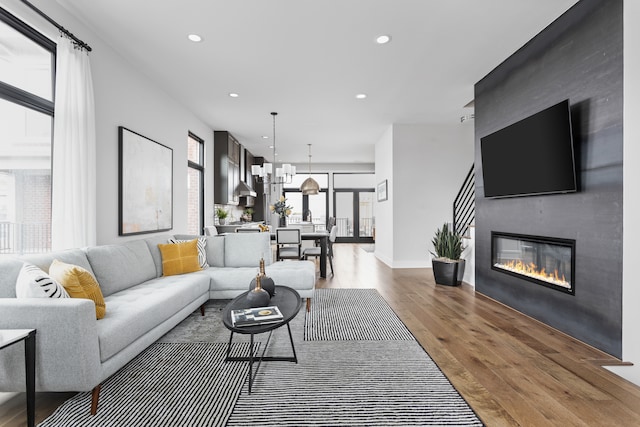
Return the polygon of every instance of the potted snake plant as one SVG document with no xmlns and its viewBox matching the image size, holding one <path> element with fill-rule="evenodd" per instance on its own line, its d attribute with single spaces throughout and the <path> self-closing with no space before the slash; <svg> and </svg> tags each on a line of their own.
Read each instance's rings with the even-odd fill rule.
<svg viewBox="0 0 640 427">
<path fill-rule="evenodd" d="M 462 252 L 465 248 L 463 244 L 462 236 L 456 233 L 445 223 L 442 228 L 438 228 L 432 241 L 434 252 L 430 251 L 433 256 L 432 261 L 432 265 L 435 281 L 438 284 L 450 286 L 456 286 L 461 284 L 464 273 L 465 265 L 465 260 L 461 258 Z"/>
</svg>

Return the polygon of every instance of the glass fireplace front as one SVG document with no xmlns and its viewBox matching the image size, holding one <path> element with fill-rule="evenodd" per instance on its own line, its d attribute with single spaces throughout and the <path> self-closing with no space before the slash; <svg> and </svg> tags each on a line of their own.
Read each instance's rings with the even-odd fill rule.
<svg viewBox="0 0 640 427">
<path fill-rule="evenodd" d="M 492 232 L 492 269 L 571 294 L 575 294 L 574 279 L 575 263 L 574 259 L 575 249 L 575 240 L 523 235 L 506 233 Z"/>
</svg>

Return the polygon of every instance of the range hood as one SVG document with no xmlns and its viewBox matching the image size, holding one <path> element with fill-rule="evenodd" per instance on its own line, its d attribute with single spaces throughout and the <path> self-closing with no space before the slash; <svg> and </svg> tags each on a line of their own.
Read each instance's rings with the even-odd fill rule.
<svg viewBox="0 0 640 427">
<path fill-rule="evenodd" d="M 240 181 L 238 185 L 235 190 L 235 191 L 239 196 L 244 197 L 248 196 L 255 197 L 256 197 L 257 193 L 248 185 L 244 182 Z"/>
</svg>

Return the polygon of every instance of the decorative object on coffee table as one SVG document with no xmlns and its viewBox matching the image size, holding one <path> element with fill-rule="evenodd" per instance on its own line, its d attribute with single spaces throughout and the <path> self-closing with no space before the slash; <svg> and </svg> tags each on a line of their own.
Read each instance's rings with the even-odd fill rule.
<svg viewBox="0 0 640 427">
<path fill-rule="evenodd" d="M 260 307 L 268 305 L 270 300 L 270 294 L 266 290 L 262 288 L 261 283 L 261 276 L 262 275 L 258 274 L 255 279 L 255 285 L 253 289 L 249 291 L 246 297 L 247 308 Z"/>
<path fill-rule="evenodd" d="M 232 325 L 235 327 L 248 327 L 265 325 L 280 322 L 284 317 L 277 306 L 269 306 L 267 307 L 263 307 L 239 309 L 232 310 Z"/>
<path fill-rule="evenodd" d="M 464 273 L 465 264 L 465 260 L 461 259 L 461 255 L 464 248 L 462 240 L 462 236 L 456 233 L 445 223 L 442 228 L 437 230 L 432 242 L 435 252 L 430 252 L 434 257 L 432 260 L 432 264 L 435 281 L 438 284 L 450 286 L 456 286 L 461 284 Z"/>
<path fill-rule="evenodd" d="M 264 258 L 261 258 L 260 263 L 259 272 L 261 287 L 268 292 L 270 297 L 273 297 L 275 294 L 275 283 L 273 279 L 266 275 L 265 270 L 265 265 Z M 257 278 L 253 278 L 250 284 L 250 290 L 253 290 L 256 286 Z"/>
</svg>

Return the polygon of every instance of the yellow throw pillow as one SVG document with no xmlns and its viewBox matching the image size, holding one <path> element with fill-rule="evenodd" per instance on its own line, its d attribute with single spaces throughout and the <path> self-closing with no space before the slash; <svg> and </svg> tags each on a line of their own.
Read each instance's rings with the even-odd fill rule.
<svg viewBox="0 0 640 427">
<path fill-rule="evenodd" d="M 158 244 L 162 256 L 163 276 L 168 276 L 188 273 L 201 270 L 198 256 L 197 239 L 181 243 Z"/>
<path fill-rule="evenodd" d="M 106 310 L 106 305 L 101 290 L 97 281 L 91 273 L 82 267 L 62 262 L 54 259 L 49 269 L 49 275 L 55 280 L 61 284 L 72 298 L 81 298 L 93 300 L 95 304 L 96 312 L 96 318 L 101 319 L 105 316 Z"/>
</svg>

